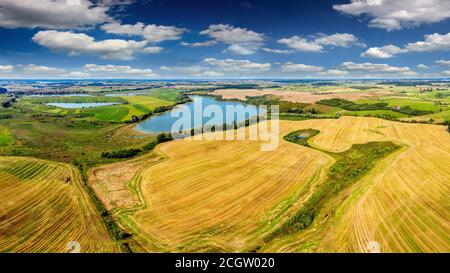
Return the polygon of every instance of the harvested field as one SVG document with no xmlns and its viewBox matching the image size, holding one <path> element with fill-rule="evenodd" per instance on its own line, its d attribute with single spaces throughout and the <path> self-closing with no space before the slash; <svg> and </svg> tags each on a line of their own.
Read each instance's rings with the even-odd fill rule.
<svg viewBox="0 0 450 273">
<path fill-rule="evenodd" d="M 280 121 L 280 147 L 274 152 L 260 152 L 261 141 L 199 141 L 185 140 L 169 142 L 158 146 L 154 152 L 168 157 L 164 160 L 147 165 L 140 163 L 138 167 L 130 165 L 127 170 L 135 174 L 129 183 L 139 198 L 139 203 L 130 209 L 112 208 L 120 222 L 134 233 L 143 251 L 160 251 L 183 252 L 215 251 L 308 252 L 369 252 L 374 241 L 378 243 L 382 252 L 450 252 L 449 196 L 450 192 L 450 135 L 443 126 L 399 123 L 373 118 L 344 117 L 334 120 Z M 350 149 L 352 145 L 373 142 L 390 142 L 400 145 L 401 149 L 382 159 L 362 177 L 326 201 L 310 226 L 303 230 L 280 236 L 265 243 L 265 238 L 279 228 L 295 214 L 327 178 L 327 172 L 336 160 L 327 153 L 281 140 L 288 133 L 309 128 L 319 130 L 320 134 L 310 140 L 312 145 L 325 151 L 340 153 Z M 99 175 L 99 180 L 108 180 Z M 122 180 L 127 181 L 131 176 Z"/>
<path fill-rule="evenodd" d="M 303 103 L 314 103 L 318 101 L 326 99 L 339 98 L 354 101 L 361 99 L 371 99 L 380 97 L 385 95 L 392 94 L 388 91 L 378 91 L 356 92 L 351 92 L 347 89 L 340 90 L 340 92 L 334 90 L 331 92 L 322 91 L 324 92 L 317 92 L 283 91 L 272 89 L 263 90 L 247 89 L 226 89 L 222 90 L 217 90 L 213 92 L 213 94 L 220 95 L 225 99 L 234 99 L 245 100 L 247 96 L 276 95 L 287 101 Z"/>
<path fill-rule="evenodd" d="M 450 171 L 448 164 L 450 160 L 450 136 L 443 126 L 398 123 L 372 118 L 342 118 L 334 122 L 325 120 L 302 122 L 304 126 L 319 129 L 322 133 L 312 140 L 313 144 L 328 151 L 341 152 L 350 148 L 352 144 L 373 141 L 392 141 L 406 146 L 403 150 L 375 167 L 370 173 L 338 197 L 327 204 L 328 208 L 315 220 L 315 224 L 308 230 L 280 240 L 267 247 L 263 251 L 303 251 L 326 252 L 332 251 L 347 252 L 369 252 L 372 242 L 378 242 L 381 252 L 450 252 L 450 223 L 449 219 Z"/>
<path fill-rule="evenodd" d="M 90 197 L 86 194 L 77 170 L 65 164 L 29 158 L 9 157 L 0 157 L 0 183 L 2 190 L 2 197 L 0 201 L 0 252 L 69 252 L 68 245 L 71 241 L 79 242 L 82 252 L 116 252 L 116 246 L 111 240 L 100 216 L 91 202 Z"/>
</svg>

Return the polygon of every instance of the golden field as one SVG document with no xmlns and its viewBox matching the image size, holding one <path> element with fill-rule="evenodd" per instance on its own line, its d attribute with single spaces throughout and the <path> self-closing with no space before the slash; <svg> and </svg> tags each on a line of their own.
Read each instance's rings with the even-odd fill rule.
<svg viewBox="0 0 450 273">
<path fill-rule="evenodd" d="M 369 252 L 371 242 L 378 242 L 381 252 L 450 252 L 449 196 L 450 192 L 450 135 L 443 126 L 401 123 L 372 118 L 343 117 L 337 120 L 280 121 L 280 147 L 274 152 L 260 152 L 261 141 L 203 141 L 185 140 L 169 142 L 158 146 L 154 153 L 161 158 L 158 163 L 134 160 L 140 166 L 121 182 L 134 194 L 135 206 L 120 204 L 112 208 L 120 222 L 133 233 L 143 251 L 230 251 L 235 252 L 256 250 L 266 252 Z M 317 129 L 322 132 L 312 139 L 312 144 L 324 150 L 338 152 L 347 150 L 354 144 L 375 141 L 390 141 L 402 145 L 402 149 L 382 161 L 364 177 L 327 202 L 310 227 L 303 231 L 264 242 L 264 238 L 296 212 L 326 177 L 327 167 L 333 164 L 334 159 L 327 154 L 282 140 L 282 136 L 294 131 L 309 128 Z M 102 196 L 101 175 L 93 178 L 95 190 Z M 112 164 L 109 168 L 114 169 L 119 165 Z"/>
<path fill-rule="evenodd" d="M 247 97 L 251 97 L 267 95 L 275 95 L 287 101 L 302 103 L 314 103 L 321 100 L 337 98 L 355 101 L 359 99 L 373 99 L 392 94 L 391 90 L 377 89 L 374 91 L 369 91 L 363 92 L 350 88 L 336 88 L 319 92 L 292 91 L 272 89 L 265 89 L 261 90 L 253 89 L 223 89 L 214 91 L 213 94 L 222 96 L 223 99 L 233 99 L 246 100 Z"/>
<path fill-rule="evenodd" d="M 65 164 L 30 158 L 10 157 L 0 157 L 0 186 L 2 190 L 0 201 L 0 252 L 68 252 L 75 249 L 68 249 L 69 242 L 79 242 L 81 252 L 116 252 L 116 246 L 110 241 L 108 233 L 103 222 L 84 189 L 78 172 L 75 168 Z"/>
</svg>

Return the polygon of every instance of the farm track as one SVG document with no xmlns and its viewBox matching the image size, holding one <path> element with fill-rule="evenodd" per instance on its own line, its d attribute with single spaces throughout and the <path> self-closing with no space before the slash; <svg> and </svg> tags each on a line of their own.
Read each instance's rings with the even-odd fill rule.
<svg viewBox="0 0 450 273">
<path fill-rule="evenodd" d="M 111 252 L 116 251 L 116 247 L 110 240 L 107 232 L 98 214 L 84 190 L 78 171 L 74 168 L 65 164 L 30 158 L 10 157 L 0 157 L 0 186 L 2 190 L 2 198 L 0 202 L 0 252 L 68 252 L 67 244 L 73 241 L 78 242 L 81 247 L 81 252 Z"/>
</svg>

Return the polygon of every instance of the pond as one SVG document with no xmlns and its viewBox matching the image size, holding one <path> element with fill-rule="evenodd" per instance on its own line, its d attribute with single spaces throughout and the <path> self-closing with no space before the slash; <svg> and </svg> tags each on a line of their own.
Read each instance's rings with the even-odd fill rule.
<svg viewBox="0 0 450 273">
<path fill-rule="evenodd" d="M 134 96 L 147 95 L 150 93 L 146 92 L 133 92 L 131 93 L 109 93 L 104 95 L 107 97 L 119 97 Z"/>
<path fill-rule="evenodd" d="M 172 110 L 157 116 L 152 117 L 136 126 L 136 130 L 146 133 L 172 132 L 172 126 L 178 121 L 179 123 L 181 116 L 185 122 L 186 120 L 185 126 L 181 126 L 180 130 L 175 131 L 187 131 L 193 128 L 200 128 L 206 125 L 222 125 L 225 123 L 229 124 L 245 122 L 248 118 L 253 118 L 264 113 L 259 111 L 257 107 L 255 106 L 233 101 L 224 101 L 216 99 L 212 97 L 204 96 L 192 96 L 191 98 L 193 102 L 177 106 Z M 225 118 L 228 109 L 233 109 L 232 114 Z M 224 115 L 216 114 L 217 111 L 222 112 Z M 213 109 L 217 110 L 211 115 L 210 111 L 214 111 Z M 187 112 L 189 115 L 182 115 Z M 176 113 L 180 114 L 177 117 Z"/>
<path fill-rule="evenodd" d="M 104 106 L 107 106 L 119 104 L 121 103 L 109 102 L 95 102 L 93 103 L 46 103 L 46 105 L 62 108 L 69 109 L 88 108 Z"/>
<path fill-rule="evenodd" d="M 24 96 L 29 97 L 89 97 L 93 96 L 91 94 L 81 93 L 71 93 L 59 94 L 55 93 L 51 94 L 52 93 L 46 94 L 41 93 L 37 93 L 35 94 L 27 94 Z"/>
</svg>

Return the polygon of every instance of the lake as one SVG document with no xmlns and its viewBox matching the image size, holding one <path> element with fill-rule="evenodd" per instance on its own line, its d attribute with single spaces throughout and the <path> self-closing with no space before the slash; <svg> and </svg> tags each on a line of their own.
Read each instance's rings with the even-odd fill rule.
<svg viewBox="0 0 450 273">
<path fill-rule="evenodd" d="M 93 103 L 46 103 L 46 105 L 62 108 L 70 109 L 87 108 L 115 105 L 121 103 L 107 102 L 95 102 Z"/>
<path fill-rule="evenodd" d="M 91 94 L 81 93 L 77 93 L 59 94 L 55 93 L 51 94 L 41 94 L 37 93 L 35 94 L 27 94 L 23 96 L 30 97 L 89 97 L 93 96 Z"/>
<path fill-rule="evenodd" d="M 157 116 L 152 117 L 148 119 L 136 126 L 136 130 L 146 133 L 152 133 L 171 132 L 174 124 L 179 121 L 181 116 L 172 116 L 172 114 L 183 112 L 188 112 L 192 114 L 184 116 L 187 123 L 188 124 L 175 131 L 187 131 L 193 128 L 200 128 L 206 125 L 224 125 L 222 123 L 233 124 L 233 122 L 240 123 L 250 118 L 255 117 L 264 113 L 259 113 L 258 108 L 255 106 L 233 101 L 224 101 L 218 100 L 212 97 L 204 96 L 192 96 L 191 98 L 193 102 L 177 106 L 172 110 Z M 197 115 L 194 113 L 207 113 L 214 109 L 221 110 L 224 114 L 227 113 L 227 106 L 230 110 L 233 106 L 236 110 L 232 112 L 233 116 L 226 120 L 222 121 L 223 115 L 217 115 L 213 114 L 210 116 L 203 114 Z M 213 122 L 214 118 L 219 118 L 221 122 Z"/>
</svg>

